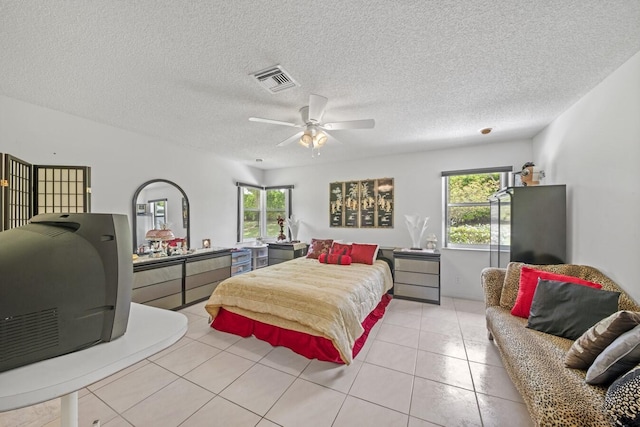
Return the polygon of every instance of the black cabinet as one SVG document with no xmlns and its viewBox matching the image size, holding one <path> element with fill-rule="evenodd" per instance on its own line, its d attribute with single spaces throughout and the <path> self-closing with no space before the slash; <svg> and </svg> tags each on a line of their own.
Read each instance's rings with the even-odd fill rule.
<svg viewBox="0 0 640 427">
<path fill-rule="evenodd" d="M 541 186 L 509 187 L 496 193 L 490 198 L 491 224 L 490 253 L 490 267 L 506 267 L 508 263 L 513 261 L 534 264 L 560 264 L 566 262 L 566 185 L 543 185 Z"/>
</svg>

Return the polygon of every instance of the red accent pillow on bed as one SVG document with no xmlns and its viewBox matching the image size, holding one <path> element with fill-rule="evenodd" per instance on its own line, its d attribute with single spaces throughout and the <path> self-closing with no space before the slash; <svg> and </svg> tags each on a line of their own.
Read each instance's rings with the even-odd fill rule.
<svg viewBox="0 0 640 427">
<path fill-rule="evenodd" d="M 307 258 L 317 259 L 321 253 L 329 253 L 331 247 L 334 239 L 312 239 L 307 254 Z"/>
<path fill-rule="evenodd" d="M 320 263 L 331 264 L 345 265 L 349 265 L 352 263 L 352 259 L 349 255 L 333 254 L 326 254 L 322 253 L 318 258 Z"/>
<path fill-rule="evenodd" d="M 566 282 L 588 286 L 597 289 L 601 289 L 602 285 L 584 280 L 573 276 L 569 276 L 538 270 L 523 266 L 521 270 L 518 293 L 515 303 L 511 311 L 512 315 L 525 318 L 529 317 L 532 302 L 538 283 L 538 279 Z"/>
<path fill-rule="evenodd" d="M 378 249 L 378 245 L 374 244 L 365 244 L 353 243 L 352 246 L 351 257 L 353 263 L 359 263 L 371 265 L 373 264 L 377 256 Z"/>
<path fill-rule="evenodd" d="M 333 242 L 329 253 L 331 254 L 346 255 L 350 256 L 352 251 L 352 245 L 350 244 L 344 244 L 336 242 Z"/>
</svg>

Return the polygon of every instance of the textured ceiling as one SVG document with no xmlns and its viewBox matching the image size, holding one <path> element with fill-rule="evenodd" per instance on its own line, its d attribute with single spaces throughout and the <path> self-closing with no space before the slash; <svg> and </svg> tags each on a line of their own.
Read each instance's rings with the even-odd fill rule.
<svg viewBox="0 0 640 427">
<path fill-rule="evenodd" d="M 636 0 L 441 1 L 407 0 L 304 1 L 296 0 L 262 1 L 91 1 L 0 0 L 0 94 L 205 151 L 266 169 L 488 142 L 532 137 L 640 49 L 640 2 Z M 279 149 L 275 146 L 297 129 L 247 121 L 252 116 L 299 122 L 299 108 L 307 104 L 310 92 L 329 98 L 324 121 L 375 118 L 376 129 L 334 131 L 341 144 L 328 144 L 317 159 L 296 143 Z M 268 93 L 249 74 L 280 63 L 301 85 L 277 94 Z M 493 126 L 494 132 L 483 137 L 477 130 Z"/>
</svg>

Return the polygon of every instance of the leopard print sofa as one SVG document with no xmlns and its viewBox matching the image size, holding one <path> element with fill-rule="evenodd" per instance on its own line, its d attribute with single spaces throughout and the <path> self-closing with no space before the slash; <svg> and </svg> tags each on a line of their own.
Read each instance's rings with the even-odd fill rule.
<svg viewBox="0 0 640 427">
<path fill-rule="evenodd" d="M 609 278 L 593 267 L 574 265 L 563 265 L 531 266 L 521 263 L 510 263 L 506 269 L 496 268 L 487 268 L 482 271 L 481 278 L 485 295 L 487 328 L 489 332 L 489 338 L 494 340 L 498 348 L 505 368 L 521 395 L 534 422 L 539 426 L 611 426 L 611 420 L 604 408 L 606 387 L 585 384 L 586 371 L 564 367 L 565 354 L 574 341 L 526 328 L 527 319 L 511 315 L 510 311 L 514 304 L 517 296 L 520 271 L 523 265 L 538 269 L 576 277 L 602 284 L 602 289 L 620 292 L 619 309 L 624 310 L 640 311 L 640 307 Z"/>
</svg>

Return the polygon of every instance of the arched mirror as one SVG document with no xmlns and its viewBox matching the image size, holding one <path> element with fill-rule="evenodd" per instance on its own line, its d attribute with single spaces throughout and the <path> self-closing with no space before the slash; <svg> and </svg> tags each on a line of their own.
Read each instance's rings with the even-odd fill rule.
<svg viewBox="0 0 640 427">
<path fill-rule="evenodd" d="M 133 252 L 137 252 L 139 247 L 148 243 L 144 236 L 149 230 L 162 228 L 165 224 L 173 233 L 176 238 L 186 238 L 186 245 L 190 248 L 190 217 L 188 197 L 181 187 L 171 181 L 163 179 L 155 179 L 146 182 L 137 189 L 132 200 L 132 224 Z"/>
</svg>

